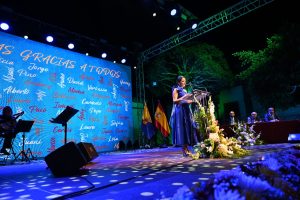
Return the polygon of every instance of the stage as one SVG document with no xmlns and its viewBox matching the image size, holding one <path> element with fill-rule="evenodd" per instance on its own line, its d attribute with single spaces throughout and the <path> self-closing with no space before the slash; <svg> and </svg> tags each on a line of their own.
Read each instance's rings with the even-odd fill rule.
<svg viewBox="0 0 300 200">
<path fill-rule="evenodd" d="M 23 162 L 17 161 L 0 166 L 0 199 L 52 199 L 59 198 L 64 199 L 68 198 L 73 199 L 163 199 L 169 199 L 175 194 L 178 189 L 184 185 L 190 187 L 199 182 L 206 181 L 213 177 L 214 173 L 224 170 L 229 170 L 241 164 L 261 159 L 265 154 L 278 151 L 281 151 L 290 147 L 295 144 L 284 143 L 282 144 L 275 144 L 251 146 L 246 149 L 251 149 L 251 155 L 240 159 L 205 159 L 193 160 L 188 157 L 183 157 L 181 153 L 181 148 L 176 147 L 145 149 L 131 150 L 131 151 L 100 153 L 98 157 L 84 167 L 82 174 L 70 177 L 54 177 L 43 159 L 33 160 L 30 162 Z"/>
</svg>

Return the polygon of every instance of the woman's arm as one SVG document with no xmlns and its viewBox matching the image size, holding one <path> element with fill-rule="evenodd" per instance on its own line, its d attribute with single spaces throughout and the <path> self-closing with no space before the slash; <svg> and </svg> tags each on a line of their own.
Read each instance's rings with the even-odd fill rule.
<svg viewBox="0 0 300 200">
<path fill-rule="evenodd" d="M 178 97 L 178 90 L 175 88 L 173 91 L 172 95 L 173 99 L 173 103 L 177 103 L 176 104 L 183 102 L 181 103 L 189 103 L 189 104 L 193 102 L 192 100 L 182 100 L 187 96 L 192 94 L 187 94 L 179 98 Z"/>
</svg>

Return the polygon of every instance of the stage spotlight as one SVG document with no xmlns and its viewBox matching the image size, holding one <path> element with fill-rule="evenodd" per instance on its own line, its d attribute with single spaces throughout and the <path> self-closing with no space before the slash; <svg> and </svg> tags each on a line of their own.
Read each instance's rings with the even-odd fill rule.
<svg viewBox="0 0 300 200">
<path fill-rule="evenodd" d="M 87 56 L 89 56 L 89 53 L 84 54 Z"/>
<path fill-rule="evenodd" d="M 122 63 L 124 64 L 126 61 L 126 59 L 122 59 L 121 62 Z"/>
<path fill-rule="evenodd" d="M 172 9 L 170 12 L 171 17 L 172 16 L 175 16 L 177 12 L 177 10 L 176 9 Z"/>
<path fill-rule="evenodd" d="M 116 63 L 116 61 L 113 61 L 113 63 Z"/>
<path fill-rule="evenodd" d="M 137 67 L 135 66 L 132 68 L 137 69 Z"/>
<path fill-rule="evenodd" d="M 153 16 L 154 17 L 158 16 L 157 15 L 154 11 Z"/>
<path fill-rule="evenodd" d="M 3 23 L 0 24 L 1 29 L 5 31 L 9 29 L 9 25 L 8 24 L 3 22 Z"/>
<path fill-rule="evenodd" d="M 108 57 L 107 56 L 107 54 L 106 53 L 102 53 L 101 57 L 104 58 Z"/>
<path fill-rule="evenodd" d="M 24 39 L 28 39 L 29 37 L 26 35 L 24 35 Z"/>
<path fill-rule="evenodd" d="M 54 39 L 52 36 L 47 36 L 46 39 L 46 41 L 51 43 L 52 41 L 53 43 Z"/>
<path fill-rule="evenodd" d="M 195 23 L 192 25 L 192 29 L 198 28 L 197 27 L 197 23 Z"/>
<path fill-rule="evenodd" d="M 180 26 L 179 25 L 176 29 L 179 31 L 180 30 Z"/>
<path fill-rule="evenodd" d="M 69 50 L 70 49 L 74 49 L 74 45 L 75 44 L 71 43 L 69 44 L 68 45 Z"/>
</svg>

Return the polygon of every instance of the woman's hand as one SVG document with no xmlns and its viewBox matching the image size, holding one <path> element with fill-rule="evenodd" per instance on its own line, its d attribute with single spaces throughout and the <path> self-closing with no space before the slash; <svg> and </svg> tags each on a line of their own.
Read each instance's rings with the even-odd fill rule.
<svg viewBox="0 0 300 200">
<path fill-rule="evenodd" d="M 187 98 L 192 96 L 192 94 L 190 93 L 185 94 L 182 98 Z"/>
<path fill-rule="evenodd" d="M 186 103 L 190 104 L 193 103 L 193 100 L 186 100 Z"/>
</svg>

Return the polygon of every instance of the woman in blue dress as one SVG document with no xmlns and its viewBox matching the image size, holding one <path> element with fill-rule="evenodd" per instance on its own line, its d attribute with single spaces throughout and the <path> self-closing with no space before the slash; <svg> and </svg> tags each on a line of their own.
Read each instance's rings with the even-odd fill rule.
<svg viewBox="0 0 300 200">
<path fill-rule="evenodd" d="M 193 117 L 190 105 L 193 101 L 188 97 L 192 96 L 184 89 L 186 85 L 186 80 L 184 76 L 178 76 L 177 79 L 177 85 L 172 88 L 173 107 L 170 119 L 170 125 L 172 129 L 173 144 L 176 146 L 182 146 L 183 155 L 186 156 L 191 152 L 188 149 L 188 145 L 192 145 L 196 141 L 192 141 L 192 137 L 194 137 L 195 129 L 194 131 L 193 124 Z"/>
</svg>

